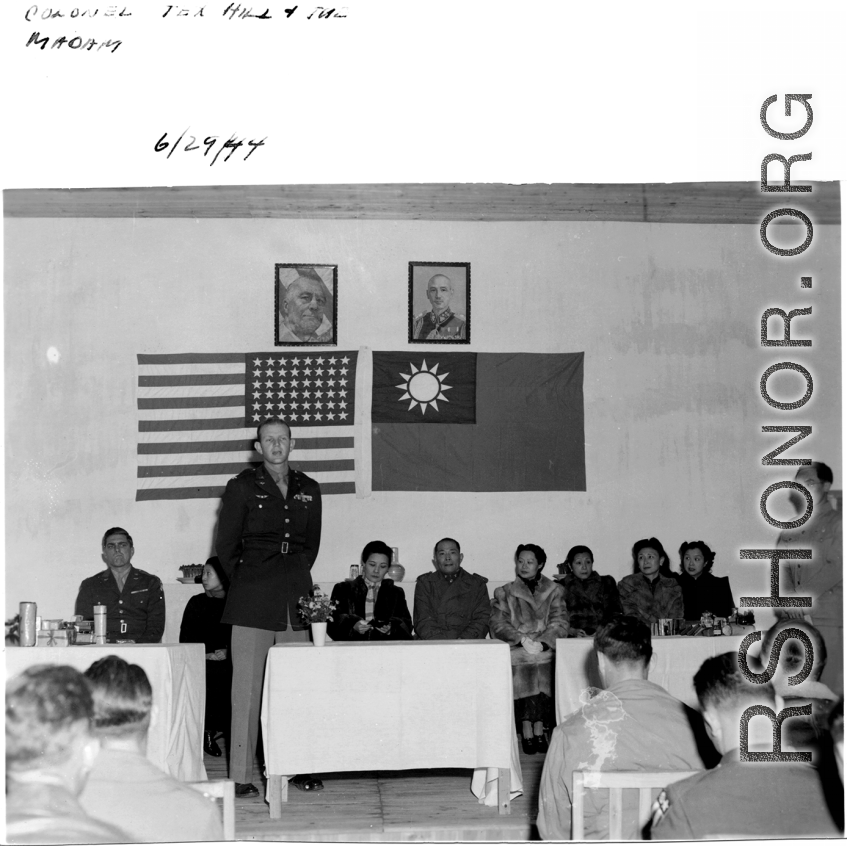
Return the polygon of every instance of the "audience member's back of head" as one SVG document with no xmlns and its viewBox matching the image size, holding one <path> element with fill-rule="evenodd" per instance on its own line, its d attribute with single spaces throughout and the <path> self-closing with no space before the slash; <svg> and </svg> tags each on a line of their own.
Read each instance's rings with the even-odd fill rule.
<svg viewBox="0 0 847 846">
<path fill-rule="evenodd" d="M 42 665 L 31 667 L 6 683 L 6 765 L 9 772 L 51 768 L 65 764 L 71 756 L 72 739 L 83 729 L 87 734 L 90 727 L 93 708 L 91 695 L 82 674 L 68 666 L 51 666 Z"/>
<path fill-rule="evenodd" d="M 149 727 L 152 708 L 152 688 L 145 672 L 140 666 L 130 664 L 115 655 L 111 655 L 98 660 L 85 671 L 85 678 L 90 686 L 94 710 L 93 728 L 98 736 L 126 735 L 136 733 L 145 733 Z"/>
<path fill-rule="evenodd" d="M 754 704 L 775 705 L 775 692 L 771 683 L 755 684 L 746 679 L 739 668 L 737 652 L 729 652 L 707 659 L 701 666 L 694 677 L 694 686 L 702 712 L 708 709 L 734 712 Z"/>
<path fill-rule="evenodd" d="M 653 653 L 650 629 L 645 623 L 633 616 L 626 615 L 617 617 L 597 630 L 594 637 L 594 645 L 597 652 L 603 654 L 607 660 L 617 665 L 624 664 L 648 665 Z"/>
</svg>

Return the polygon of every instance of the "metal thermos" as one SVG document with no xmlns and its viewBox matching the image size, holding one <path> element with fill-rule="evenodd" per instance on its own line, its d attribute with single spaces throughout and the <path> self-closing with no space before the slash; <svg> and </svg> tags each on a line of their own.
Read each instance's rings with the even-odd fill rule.
<svg viewBox="0 0 847 846">
<path fill-rule="evenodd" d="M 106 644 L 106 636 L 107 628 L 106 623 L 107 605 L 94 605 L 94 640 L 95 644 Z"/>
<path fill-rule="evenodd" d="M 36 602 L 20 602 L 19 611 L 20 618 L 19 625 L 19 631 L 20 645 L 29 647 L 37 645 L 37 630 L 36 626 L 37 606 Z"/>
</svg>

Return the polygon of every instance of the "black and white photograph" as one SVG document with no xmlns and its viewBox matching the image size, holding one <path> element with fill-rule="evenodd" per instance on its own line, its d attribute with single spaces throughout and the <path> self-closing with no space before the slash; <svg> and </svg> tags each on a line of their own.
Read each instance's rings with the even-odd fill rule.
<svg viewBox="0 0 847 846">
<path fill-rule="evenodd" d="M 843 378 L 843 182 L 847 175 L 846 4 L 816 0 L 759 5 L 717 0 L 705 7 L 654 0 L 592 4 L 360 0 L 345 7 L 240 3 L 72 5 L 9 1 L 0 7 L 9 79 L 2 92 L 4 492 L 2 522 L 5 630 L 5 839 L 7 843 L 366 842 L 803 841 L 844 837 Z"/>
<path fill-rule="evenodd" d="M 336 297 L 338 278 L 338 265 L 327 265 L 276 263 L 275 268 L 275 294 L 276 346 L 296 346 L 304 344 L 335 345 L 337 339 L 336 308 Z"/>
<path fill-rule="evenodd" d="M 471 268 L 469 262 L 413 262 L 409 262 L 409 343 L 470 343 Z"/>
</svg>

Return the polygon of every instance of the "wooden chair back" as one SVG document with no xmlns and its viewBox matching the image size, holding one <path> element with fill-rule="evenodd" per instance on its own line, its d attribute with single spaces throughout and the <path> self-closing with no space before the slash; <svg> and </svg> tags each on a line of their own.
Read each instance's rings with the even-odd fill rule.
<svg viewBox="0 0 847 846">
<path fill-rule="evenodd" d="M 215 780 L 192 782 L 185 782 L 186 785 L 212 799 L 222 799 L 222 818 L 224 841 L 235 841 L 235 804 L 234 781 L 222 779 L 223 780 Z"/>
<path fill-rule="evenodd" d="M 638 819 L 637 829 L 640 833 L 650 818 L 653 799 L 653 790 L 663 788 L 670 784 L 695 775 L 697 771 L 666 771 L 660 772 L 626 771 L 610 772 L 577 770 L 573 775 L 572 840 L 585 840 L 584 825 L 585 791 L 589 789 L 606 789 L 610 790 L 609 803 L 609 840 L 623 840 L 623 789 L 639 789 Z"/>
</svg>

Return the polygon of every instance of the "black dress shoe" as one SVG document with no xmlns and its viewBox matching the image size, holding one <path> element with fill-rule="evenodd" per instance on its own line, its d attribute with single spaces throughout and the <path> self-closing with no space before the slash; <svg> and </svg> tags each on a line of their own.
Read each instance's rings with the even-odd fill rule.
<svg viewBox="0 0 847 846">
<path fill-rule="evenodd" d="M 525 754 L 530 755 L 535 754 L 537 750 L 535 740 L 536 742 L 536 737 L 527 738 L 522 736 L 521 741 L 522 749 Z"/>
<path fill-rule="evenodd" d="M 323 782 L 318 778 L 305 774 L 295 775 L 288 782 L 298 789 L 304 791 L 319 791 L 324 789 Z"/>
<path fill-rule="evenodd" d="M 222 752 L 215 739 L 214 739 L 209 731 L 204 731 L 203 745 L 203 749 L 206 754 L 216 757 L 221 757 Z"/>
<path fill-rule="evenodd" d="M 235 783 L 235 787 L 234 792 L 236 797 L 242 798 L 254 796 L 258 796 L 259 792 L 253 783 Z"/>
<path fill-rule="evenodd" d="M 549 745 L 546 734 L 542 733 L 541 735 L 537 735 L 534 737 L 535 745 L 535 750 L 540 753 L 545 753 L 548 751 Z"/>
</svg>

